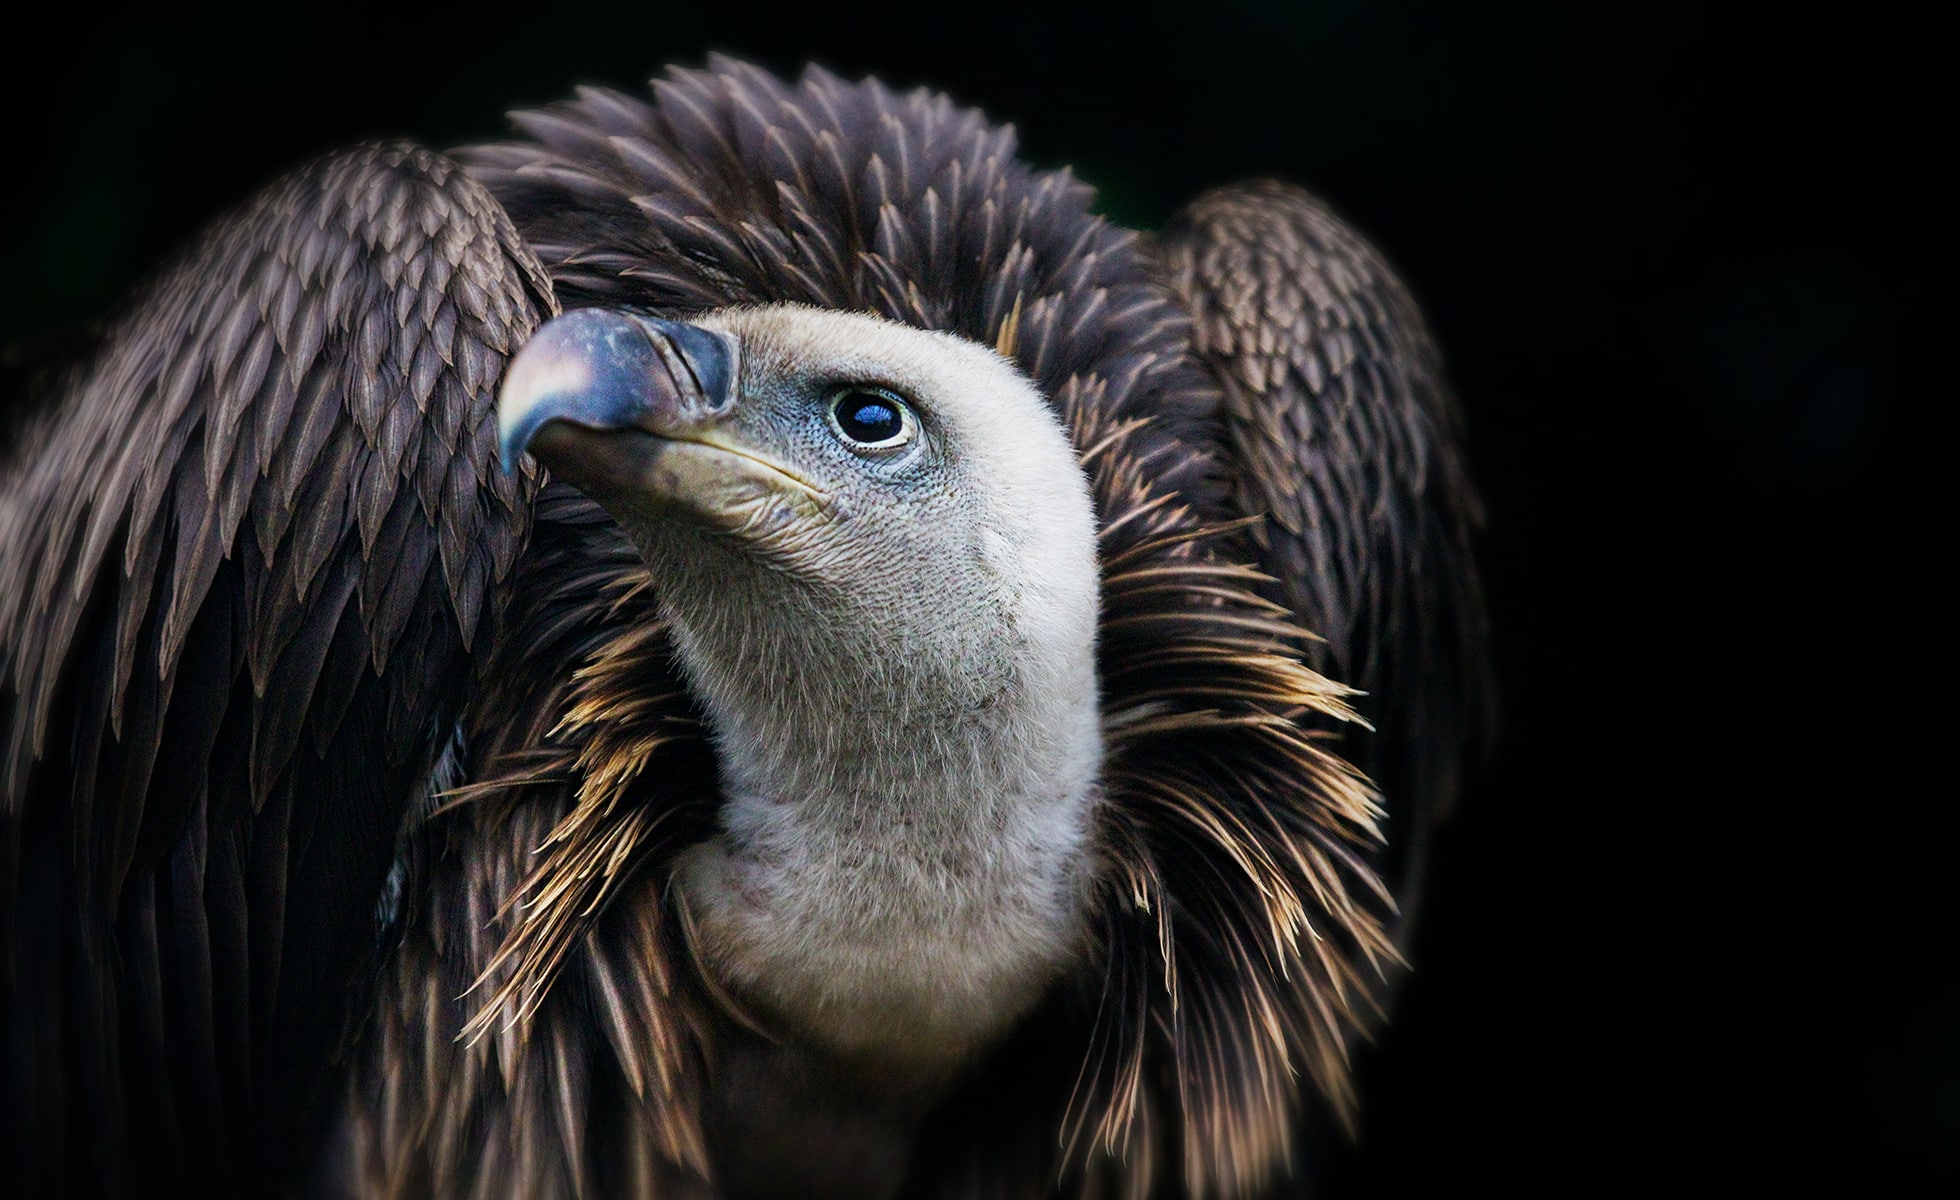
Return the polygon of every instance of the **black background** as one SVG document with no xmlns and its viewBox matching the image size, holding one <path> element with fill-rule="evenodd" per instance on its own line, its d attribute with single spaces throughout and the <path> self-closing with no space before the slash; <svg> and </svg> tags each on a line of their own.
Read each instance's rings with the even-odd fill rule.
<svg viewBox="0 0 1960 1200">
<path fill-rule="evenodd" d="M 1102 12 L 937 0 L 900 6 L 476 5 L 437 13 L 363 3 L 122 14 L 69 6 L 9 32 L 0 344 L 12 347 L 98 315 L 207 219 L 310 153 L 368 135 L 404 135 L 437 147 L 501 135 L 504 110 L 554 100 L 580 81 L 638 90 L 654 69 L 723 49 L 785 72 L 812 58 L 842 72 L 937 87 L 1016 125 L 1032 162 L 1076 167 L 1114 220 L 1150 228 L 1204 186 L 1271 173 L 1311 185 L 1379 243 L 1424 301 L 1469 412 L 1472 456 L 1492 513 L 1483 548 L 1506 703 L 1502 748 L 1442 844 L 1411 985 L 1390 1037 L 1364 1061 L 1365 1136 L 1334 1170 L 1337 1195 L 1675 1194 L 1805 1183 L 1882 1195 L 1953 1187 L 1960 1150 L 1960 994 L 1950 902 L 1955 790 L 1932 773 L 1954 755 L 1955 613 L 1948 478 L 1954 198 L 1933 180 L 1955 151 L 1942 38 L 1867 5 L 1831 12 L 1497 2 L 1262 5 L 1235 0 Z"/>
</svg>

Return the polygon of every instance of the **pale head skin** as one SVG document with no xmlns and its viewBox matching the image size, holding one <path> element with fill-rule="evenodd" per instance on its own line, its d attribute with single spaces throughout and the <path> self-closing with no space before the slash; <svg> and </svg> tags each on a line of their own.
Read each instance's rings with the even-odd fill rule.
<svg viewBox="0 0 1960 1200">
<path fill-rule="evenodd" d="M 706 710 L 722 773 L 721 833 L 683 855 L 673 881 L 705 969 L 768 1030 L 859 1074 L 913 1088 L 946 1077 L 1025 1015 L 1083 943 L 1092 818 L 1101 759 L 1095 655 L 1098 600 L 1095 517 L 1087 484 L 1060 421 L 1021 372 L 988 347 L 862 315 L 775 304 L 715 312 L 690 323 L 733 339 L 739 365 L 735 402 L 725 411 L 627 447 L 561 423 L 540 456 L 593 493 L 620 521 L 651 567 L 690 685 Z M 831 415 L 836 394 L 849 385 L 877 385 L 908 402 L 910 439 L 890 450 L 855 447 Z"/>
</svg>

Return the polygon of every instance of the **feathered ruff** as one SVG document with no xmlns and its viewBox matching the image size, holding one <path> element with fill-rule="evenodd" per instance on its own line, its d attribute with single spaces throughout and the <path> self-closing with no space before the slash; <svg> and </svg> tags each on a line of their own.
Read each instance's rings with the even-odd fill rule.
<svg viewBox="0 0 1960 1200">
<path fill-rule="evenodd" d="M 676 850 L 709 834 L 713 820 L 714 764 L 691 702 L 680 687 L 644 565 L 603 510 L 560 484 L 542 491 L 498 647 L 483 674 L 500 699 L 477 708 L 464 729 L 476 781 L 448 792 L 417 837 L 410 860 L 414 891 L 361 1062 L 346 1128 L 357 1190 L 363 1195 L 688 1195 L 709 1172 L 696 1102 L 714 1022 L 697 988 L 657 868 Z"/>
<path fill-rule="evenodd" d="M 747 302 L 792 301 L 863 311 L 1009 348 L 1067 422 L 1093 486 L 1101 522 L 1104 604 L 1099 651 L 1109 755 L 1101 814 L 1097 952 L 925 1128 L 911 1183 L 925 1194 L 1226 1195 L 1257 1185 L 1290 1161 L 1303 1073 L 1338 1114 L 1352 1109 L 1345 1047 L 1367 1026 L 1391 944 L 1383 928 L 1393 904 L 1366 863 L 1380 814 L 1369 786 L 1330 750 L 1325 730 L 1351 717 L 1343 689 L 1302 665 L 1303 630 L 1265 598 L 1219 478 L 1218 388 L 1191 358 L 1184 313 L 1145 273 L 1132 236 L 1089 214 L 1089 192 L 1063 172 L 1034 173 L 1012 158 L 1012 134 L 941 98 L 808 72 L 794 87 L 745 65 L 719 61 L 655 81 L 653 104 L 603 90 L 516 121 L 529 138 L 464 155 L 547 265 L 566 307 L 602 304 L 676 314 Z M 666 894 L 673 854 L 712 828 L 713 761 L 663 635 L 645 569 L 596 507 L 555 487 L 542 498 L 494 659 L 470 720 L 473 779 L 421 833 L 414 904 L 350 1110 L 364 1187 L 380 1192 L 467 1191 L 472 1180 L 537 1193 L 687 1192 L 707 1185 L 697 1085 L 741 1014 L 686 957 L 685 919 Z"/>
</svg>

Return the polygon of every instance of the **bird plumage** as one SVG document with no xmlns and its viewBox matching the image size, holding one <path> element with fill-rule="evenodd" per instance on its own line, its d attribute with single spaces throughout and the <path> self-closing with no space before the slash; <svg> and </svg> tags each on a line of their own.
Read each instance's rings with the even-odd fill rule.
<svg viewBox="0 0 1960 1200">
<path fill-rule="evenodd" d="M 1394 897 L 1378 868 L 1449 802 L 1478 713 L 1482 626 L 1465 541 L 1475 518 L 1447 395 L 1415 310 L 1380 260 L 1299 192 L 1252 189 L 1203 201 L 1150 245 L 1090 214 L 1086 187 L 1015 161 L 1010 134 L 941 98 L 809 72 L 796 84 L 723 60 L 656 80 L 650 101 L 602 91 L 517 120 L 521 138 L 446 158 L 399 146 L 352 151 L 299 172 L 218 231 L 136 306 L 7 479 L 5 623 L 8 1104 L 73 1179 L 110 1188 L 159 1163 L 219 1186 L 314 1174 L 363 1191 L 714 1194 L 715 1179 L 772 1187 L 737 1160 L 758 1119 L 726 1091 L 782 1037 L 703 965 L 674 865 L 716 830 L 722 773 L 647 566 L 612 518 L 579 492 L 501 474 L 493 463 L 495 386 L 506 358 L 559 307 L 685 314 L 780 302 L 873 314 L 1002 349 L 1062 419 L 1096 505 L 1102 612 L 1096 644 L 1103 746 L 1087 948 L 1026 1016 L 886 1143 L 865 1132 L 913 1102 L 812 1068 L 782 1095 L 835 1102 L 838 1143 L 863 1152 L 830 1182 L 876 1177 L 922 1194 L 1240 1194 L 1292 1161 L 1305 1077 L 1334 1113 L 1352 1111 L 1347 1046 L 1374 1022 L 1396 959 Z M 1346 760 L 1353 703 L 1376 725 L 1362 762 L 1398 784 L 1381 800 Z M 1324 665 L 1377 694 L 1358 698 L 1308 665 Z M 86 1160 L 82 1126 L 113 1152 Z"/>
<path fill-rule="evenodd" d="M 1296 187 L 1265 181 L 1202 195 L 1148 241 L 1152 269 L 1192 315 L 1193 348 L 1217 379 L 1232 458 L 1235 508 L 1266 518 L 1249 531 L 1274 582 L 1265 592 L 1305 618 L 1318 639 L 1306 649 L 1307 662 L 1365 694 L 1357 703 L 1372 729 L 1349 737 L 1342 751 L 1386 794 L 1405 800 L 1399 830 L 1374 865 L 1413 916 L 1428 832 L 1453 804 L 1461 782 L 1464 747 L 1487 745 L 1495 712 L 1492 685 L 1482 658 L 1484 607 L 1469 540 L 1483 516 L 1464 461 L 1460 415 L 1444 378 L 1443 365 L 1413 299 L 1382 256 L 1313 197 Z"/>
<path fill-rule="evenodd" d="M 340 1033 L 348 986 L 374 969 L 372 914 L 409 796 L 429 774 L 437 729 L 455 722 L 494 586 L 516 559 L 528 520 L 530 483 L 497 470 L 494 415 L 480 402 L 550 302 L 550 282 L 492 197 L 444 158 L 411 147 L 372 147 L 297 171 L 223 223 L 140 297 L 8 467 L 0 535 L 5 821 L 7 1096 L 14 1131 L 37 1158 L 58 1149 L 70 1179 L 117 1188 L 136 1159 L 158 1180 L 238 1179 L 255 1155 L 278 1161 Z"/>
</svg>

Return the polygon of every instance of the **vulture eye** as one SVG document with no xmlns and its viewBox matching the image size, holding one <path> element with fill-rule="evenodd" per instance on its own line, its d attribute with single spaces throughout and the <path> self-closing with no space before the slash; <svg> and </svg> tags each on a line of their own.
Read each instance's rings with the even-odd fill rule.
<svg viewBox="0 0 1960 1200">
<path fill-rule="evenodd" d="M 891 449 L 907 443 L 915 433 L 915 419 L 909 407 L 895 394 L 880 388 L 854 386 L 842 390 L 834 396 L 831 408 L 832 423 L 852 449 Z"/>
</svg>

